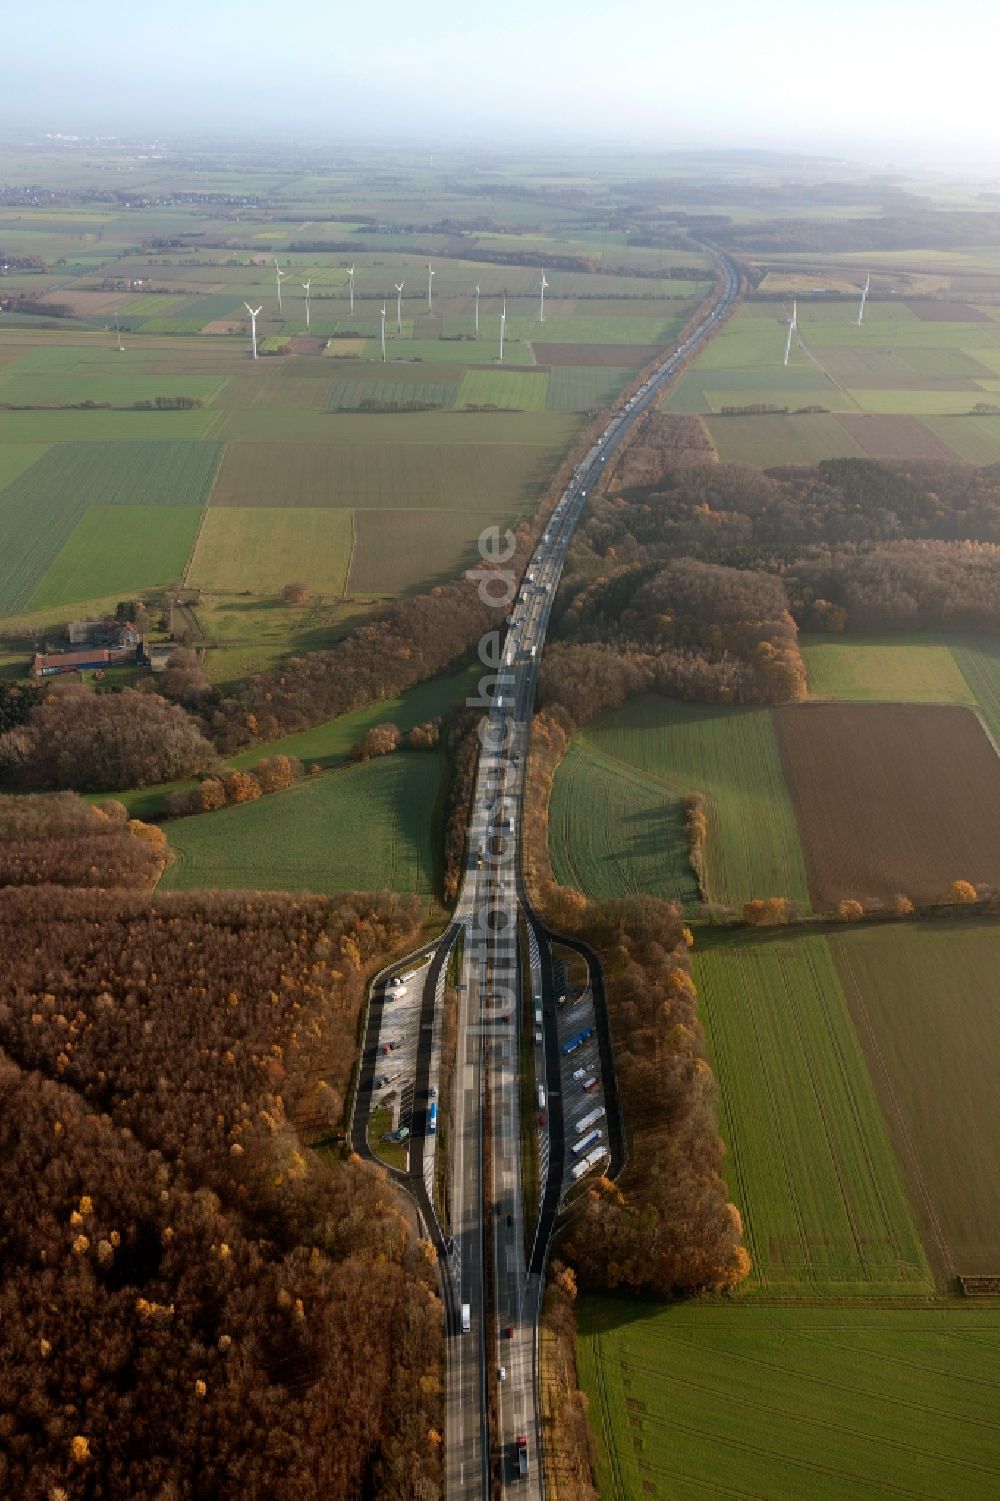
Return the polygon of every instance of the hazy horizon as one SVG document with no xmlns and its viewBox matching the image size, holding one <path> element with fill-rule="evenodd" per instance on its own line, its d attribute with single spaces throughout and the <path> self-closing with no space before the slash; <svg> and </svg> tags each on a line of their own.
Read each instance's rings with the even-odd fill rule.
<svg viewBox="0 0 1000 1501">
<path fill-rule="evenodd" d="M 954 0 L 943 27 L 939 7 L 899 0 L 842 0 L 835 22 L 806 15 L 792 0 L 773 0 L 752 13 L 728 0 L 700 15 L 672 12 L 650 0 L 638 0 L 614 12 L 588 1 L 546 0 L 539 6 L 511 0 L 501 18 L 477 17 L 451 0 L 438 0 L 422 23 L 413 8 L 390 0 L 334 15 L 316 0 L 304 0 L 292 13 L 257 0 L 220 0 L 209 6 L 178 0 L 165 17 L 111 0 L 95 15 L 66 0 L 56 0 L 45 12 L 45 50 L 38 45 L 38 17 L 24 12 L 7 18 L 7 55 L 21 60 L 0 107 L 2 123 L 60 132 L 265 131 L 349 142 L 372 138 L 552 148 L 602 144 L 646 150 L 747 147 L 844 157 L 869 163 L 985 166 L 991 162 L 1000 111 L 993 86 L 991 37 L 1000 35 L 995 11 L 982 0 Z"/>
</svg>

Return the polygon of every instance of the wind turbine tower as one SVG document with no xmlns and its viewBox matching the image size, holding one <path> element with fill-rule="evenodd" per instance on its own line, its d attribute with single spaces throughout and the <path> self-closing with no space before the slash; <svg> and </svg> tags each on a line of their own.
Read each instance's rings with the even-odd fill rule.
<svg viewBox="0 0 1000 1501">
<path fill-rule="evenodd" d="M 540 308 L 539 319 L 540 323 L 544 323 L 544 294 L 549 285 L 547 281 L 543 270 L 540 285 Z"/>
<path fill-rule="evenodd" d="M 475 338 L 479 339 L 479 314 L 480 292 L 480 287 L 478 283 L 475 288 Z"/>
<path fill-rule="evenodd" d="M 353 318 L 354 312 L 354 281 L 355 267 L 353 264 L 348 271 L 348 279 L 350 303 L 350 314 Z"/>
<path fill-rule="evenodd" d="M 386 340 L 385 336 L 386 314 L 386 305 L 383 304 L 381 310 L 381 358 L 383 363 L 386 362 Z"/>
<path fill-rule="evenodd" d="M 789 323 L 788 332 L 784 357 L 784 365 L 787 366 L 789 362 L 790 353 L 793 336 L 797 333 L 797 302 L 793 299 L 793 310 L 792 317 Z"/>
<path fill-rule="evenodd" d="M 397 335 L 401 335 L 401 295 L 405 281 L 398 284 L 394 284 L 397 295 Z"/>
<path fill-rule="evenodd" d="M 282 304 L 281 283 L 288 273 L 283 272 L 280 268 L 276 258 L 275 262 L 278 310 L 279 314 L 282 312 Z"/>
<path fill-rule="evenodd" d="M 865 285 L 862 291 L 857 321 L 858 328 L 862 326 L 866 301 L 870 288 L 870 272 L 866 279 Z"/>
<path fill-rule="evenodd" d="M 307 334 L 310 330 L 310 306 L 309 297 L 311 281 L 301 284 L 305 293 L 305 325 Z"/>
<path fill-rule="evenodd" d="M 428 301 L 428 316 L 431 316 L 433 311 L 432 298 L 432 281 L 435 274 L 430 262 L 429 261 L 428 266 L 427 299 Z"/>
<path fill-rule="evenodd" d="M 505 298 L 504 298 L 502 310 L 500 318 L 499 345 L 499 359 L 502 363 L 503 355 L 506 316 Z"/>
<path fill-rule="evenodd" d="M 118 352 L 124 352 L 124 348 L 121 337 L 118 316 L 116 311 L 115 318 L 116 339 Z"/>
<path fill-rule="evenodd" d="M 262 310 L 262 308 L 252 309 L 248 303 L 245 303 L 246 310 L 250 316 L 251 322 L 252 352 L 252 358 L 258 359 L 256 336 L 256 319 Z"/>
</svg>

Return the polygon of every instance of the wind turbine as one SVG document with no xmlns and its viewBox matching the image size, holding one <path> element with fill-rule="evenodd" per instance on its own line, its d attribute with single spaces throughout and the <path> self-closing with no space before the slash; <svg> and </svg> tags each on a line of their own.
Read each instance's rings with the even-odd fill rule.
<svg viewBox="0 0 1000 1501">
<path fill-rule="evenodd" d="M 792 317 L 789 323 L 788 332 L 784 357 L 784 365 L 788 366 L 792 340 L 793 336 L 797 333 L 797 302 L 793 299 L 793 310 Z"/>
<path fill-rule="evenodd" d="M 355 267 L 353 264 L 348 271 L 348 276 L 350 303 L 350 314 L 353 318 L 354 312 L 354 281 Z"/>
<path fill-rule="evenodd" d="M 544 324 L 544 295 L 545 291 L 549 285 L 547 281 L 543 270 L 541 278 L 540 289 L 540 306 L 539 321 Z"/>
<path fill-rule="evenodd" d="M 477 340 L 479 336 L 479 314 L 480 292 L 480 287 L 478 283 L 475 288 L 475 336 Z"/>
<path fill-rule="evenodd" d="M 117 312 L 115 314 L 115 324 L 117 344 L 118 352 L 124 352 L 124 347 L 122 343 Z"/>
<path fill-rule="evenodd" d="M 281 270 L 276 259 L 275 260 L 278 309 L 280 314 L 282 309 L 281 281 L 289 274 Z"/>
<path fill-rule="evenodd" d="M 428 262 L 428 279 L 427 288 L 428 310 L 428 316 L 431 316 L 433 311 L 432 298 L 432 279 L 435 274 L 433 270 L 430 262 Z"/>
<path fill-rule="evenodd" d="M 386 305 L 383 304 L 381 310 L 381 358 L 383 363 L 386 362 L 386 341 L 385 336 L 386 314 Z"/>
<path fill-rule="evenodd" d="M 306 332 L 308 333 L 310 329 L 310 306 L 309 297 L 311 281 L 301 284 L 305 293 L 305 318 Z"/>
<path fill-rule="evenodd" d="M 870 288 L 870 272 L 866 279 L 865 285 L 862 291 L 857 321 L 858 328 L 862 326 L 866 301 Z"/>
<path fill-rule="evenodd" d="M 405 281 L 398 284 L 394 284 L 397 295 L 397 335 L 401 335 L 401 295 Z"/>
<path fill-rule="evenodd" d="M 502 363 L 503 357 L 504 337 L 505 333 L 506 313 L 505 297 L 500 318 L 499 351 L 499 359 Z"/>
<path fill-rule="evenodd" d="M 256 319 L 262 310 L 262 308 L 252 309 L 249 304 L 245 302 L 245 306 L 251 320 L 252 348 L 252 358 L 258 359 L 256 336 Z"/>
</svg>

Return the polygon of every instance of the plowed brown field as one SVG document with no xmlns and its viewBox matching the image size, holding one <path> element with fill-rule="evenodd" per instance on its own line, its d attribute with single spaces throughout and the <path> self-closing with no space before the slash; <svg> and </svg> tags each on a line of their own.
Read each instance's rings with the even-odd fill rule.
<svg viewBox="0 0 1000 1501">
<path fill-rule="evenodd" d="M 633 369 L 648 363 L 663 353 L 662 347 L 658 345 L 566 343 L 547 343 L 531 340 L 532 347 L 537 363 L 547 365 L 563 365 L 610 366 Z"/>
<path fill-rule="evenodd" d="M 784 773 L 792 798 L 806 866 L 810 895 L 816 909 L 831 909 L 842 898 L 890 900 L 900 892 L 919 902 L 941 900 L 955 879 L 1000 885 L 1000 761 L 973 711 L 961 707 L 887 704 L 806 704 L 778 708 L 774 718 Z"/>
</svg>

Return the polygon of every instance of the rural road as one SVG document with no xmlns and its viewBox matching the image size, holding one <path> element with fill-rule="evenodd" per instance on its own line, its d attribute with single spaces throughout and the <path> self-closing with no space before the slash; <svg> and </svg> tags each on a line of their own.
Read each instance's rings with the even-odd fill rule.
<svg viewBox="0 0 1000 1501">
<path fill-rule="evenodd" d="M 567 1186 L 587 1170 L 580 1153 L 582 1120 L 567 1123 L 571 1082 L 590 1070 L 593 1095 L 577 1095 L 576 1114 L 603 1100 L 596 1155 L 616 1173 L 624 1162 L 624 1141 L 597 959 L 576 945 L 589 961 L 587 1068 L 570 1073 L 566 1023 L 559 1011 L 552 940 L 531 909 L 520 867 L 523 785 L 537 672 L 555 594 L 575 527 L 606 462 L 697 346 L 726 316 L 739 294 L 739 276 L 732 263 L 712 249 L 721 276 L 721 296 L 710 312 L 613 417 L 573 474 L 532 556 L 512 610 L 490 711 L 486 718 L 467 838 L 465 871 L 452 923 L 432 951 L 424 950 L 394 967 L 405 972 L 432 958 L 423 987 L 409 1171 L 391 1174 L 412 1193 L 441 1262 L 447 1328 L 446 1487 L 448 1501 L 490 1501 L 492 1471 L 528 1501 L 542 1501 L 544 1491 L 539 1403 L 538 1326 L 548 1248 Z M 446 1169 L 449 1187 L 448 1224 L 439 1223 L 433 1192 L 436 1133 L 430 1130 L 430 1103 L 438 1088 L 440 1005 L 444 967 L 457 942 L 462 943 L 457 1045 Z M 379 976 L 370 1000 L 365 1050 L 350 1132 L 355 1151 L 371 1157 L 367 1134 L 385 981 Z M 539 1158 L 539 1206 L 527 1224 L 522 1174 L 526 1152 Z M 522 963 L 530 968 L 532 996 L 522 996 Z M 525 1141 L 522 1122 L 538 1122 Z"/>
</svg>

